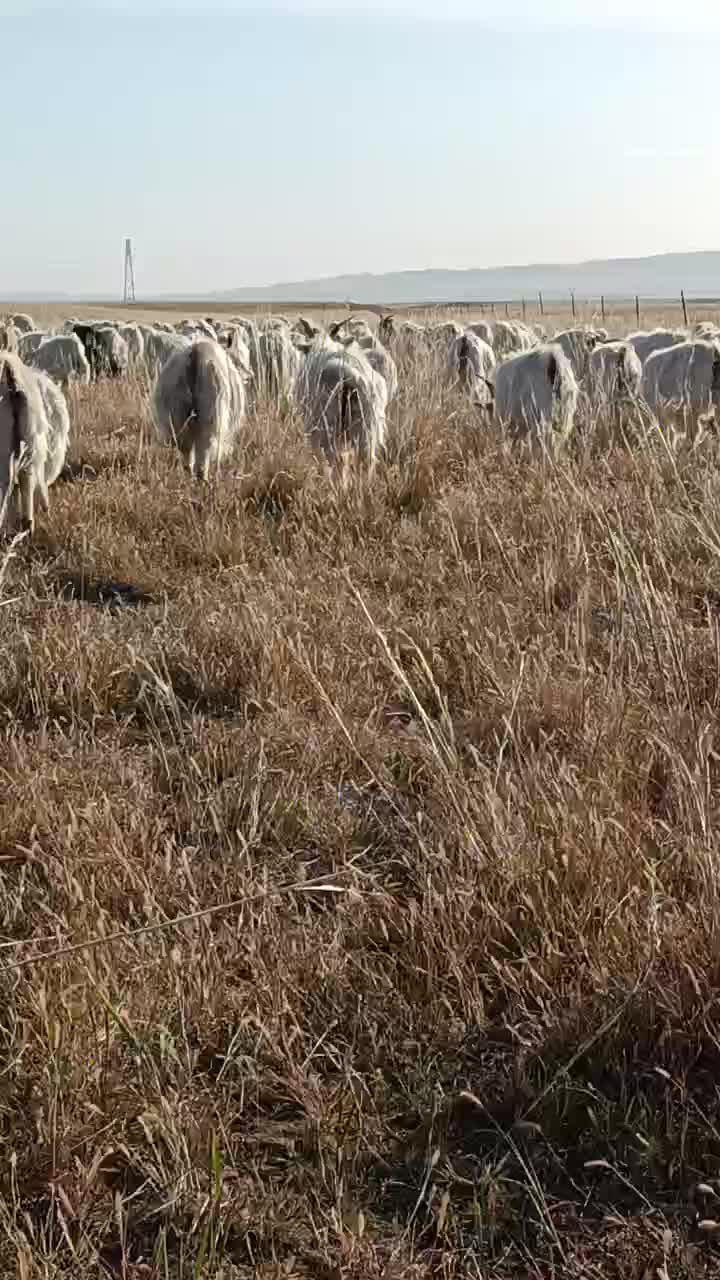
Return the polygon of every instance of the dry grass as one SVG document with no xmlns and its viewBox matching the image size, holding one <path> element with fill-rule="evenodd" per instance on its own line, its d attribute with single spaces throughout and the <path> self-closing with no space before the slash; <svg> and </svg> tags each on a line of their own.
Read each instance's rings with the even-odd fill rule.
<svg viewBox="0 0 720 1280">
<path fill-rule="evenodd" d="M 72 463 L 31 548 L 15 547 L 4 569 L 0 608 L 2 693 L 0 1274 L 23 1277 L 352 1277 L 678 1277 L 720 1274 L 713 1222 L 720 1214 L 720 880 L 718 710 L 720 703 L 720 445 L 670 454 L 657 437 L 638 450 L 587 443 L 557 462 L 513 451 L 427 376 L 410 385 L 393 413 L 390 453 L 373 486 L 336 494 L 306 453 L 297 424 L 263 417 L 251 426 L 235 470 L 201 496 L 171 457 L 150 446 L 141 388 L 90 388 L 77 396 Z"/>
</svg>

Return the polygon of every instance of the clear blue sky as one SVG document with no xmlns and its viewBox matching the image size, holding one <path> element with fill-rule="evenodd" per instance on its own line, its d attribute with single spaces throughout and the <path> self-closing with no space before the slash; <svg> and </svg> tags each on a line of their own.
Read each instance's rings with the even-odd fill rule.
<svg viewBox="0 0 720 1280">
<path fill-rule="evenodd" d="M 319 0 L 265 0 L 261 10 L 241 0 L 126 1 L 0 0 L 3 101 L 3 192 L 0 204 L 0 295 L 40 290 L 116 294 L 121 284 L 123 236 L 134 237 L 139 293 L 198 292 L 343 273 L 408 268 L 482 266 L 720 247 L 720 168 L 718 82 L 720 63 L 720 0 L 428 0 L 364 0 L 361 6 L 337 0 L 330 15 Z"/>
</svg>

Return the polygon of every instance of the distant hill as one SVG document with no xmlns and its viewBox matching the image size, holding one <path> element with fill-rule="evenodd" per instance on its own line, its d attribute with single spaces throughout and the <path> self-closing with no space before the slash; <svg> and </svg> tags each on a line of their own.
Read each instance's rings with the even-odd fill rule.
<svg viewBox="0 0 720 1280">
<path fill-rule="evenodd" d="M 218 300 L 244 302 L 274 302 L 293 301 L 314 302 L 351 301 L 357 304 L 414 304 L 448 302 L 518 301 L 533 298 L 540 290 L 548 300 L 567 297 L 571 289 L 575 291 L 579 299 L 604 295 L 608 298 L 626 298 L 638 294 L 645 298 L 675 298 L 684 290 L 687 297 L 720 297 L 720 251 L 674 253 L 641 258 L 594 260 L 572 264 L 540 264 L 481 269 L 404 271 L 376 275 L 370 274 L 348 275 L 278 284 L 266 287 L 240 288 L 211 295 Z"/>
</svg>

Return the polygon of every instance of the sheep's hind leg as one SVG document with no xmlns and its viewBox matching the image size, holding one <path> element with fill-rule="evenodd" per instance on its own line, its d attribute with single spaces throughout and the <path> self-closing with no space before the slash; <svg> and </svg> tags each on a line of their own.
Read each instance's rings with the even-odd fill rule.
<svg viewBox="0 0 720 1280">
<path fill-rule="evenodd" d="M 32 469 L 22 471 L 19 477 L 20 506 L 21 516 L 21 528 L 23 532 L 27 532 L 32 536 L 34 529 L 34 499 L 36 483 L 36 478 Z"/>
</svg>

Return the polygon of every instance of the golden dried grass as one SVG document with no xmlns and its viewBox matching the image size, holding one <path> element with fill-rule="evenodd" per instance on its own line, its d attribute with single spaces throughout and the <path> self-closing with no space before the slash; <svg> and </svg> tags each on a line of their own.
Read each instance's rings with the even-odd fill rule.
<svg viewBox="0 0 720 1280">
<path fill-rule="evenodd" d="M 243 1277 L 607 1276 L 718 1273 L 714 1242 L 720 1133 L 718 1024 L 720 931 L 717 720 L 720 697 L 718 445 L 669 452 L 654 435 L 640 449 L 592 438 L 555 461 L 517 451 L 477 420 L 428 368 L 411 377 L 391 415 L 389 454 L 374 483 L 336 492 L 306 451 L 297 422 L 261 415 L 228 473 L 202 492 L 151 441 L 143 386 L 98 386 L 74 392 L 72 460 L 31 547 L 11 550 L 1 585 L 0 1032 L 0 1272 L 22 1276 Z"/>
</svg>

